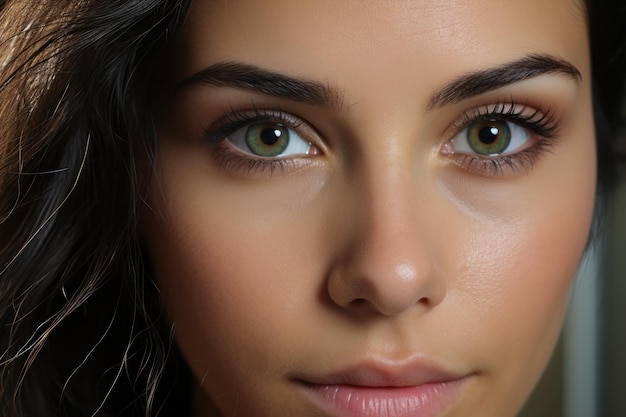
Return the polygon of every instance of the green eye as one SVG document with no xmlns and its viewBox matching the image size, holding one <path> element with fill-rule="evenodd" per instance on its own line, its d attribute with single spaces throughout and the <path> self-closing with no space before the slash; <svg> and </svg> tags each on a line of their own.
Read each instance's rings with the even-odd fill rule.
<svg viewBox="0 0 626 417">
<path fill-rule="evenodd" d="M 240 125 L 224 138 L 229 143 L 240 152 L 253 158 L 267 159 L 276 158 L 285 159 L 317 153 L 317 148 L 304 138 L 300 132 L 306 132 L 305 123 L 293 117 L 293 121 L 289 118 L 287 123 L 273 120 L 252 120 L 248 122 L 241 120 L 237 120 L 237 125 Z M 255 117 L 264 116 L 260 112 Z M 272 114 L 268 117 L 277 117 Z"/>
<path fill-rule="evenodd" d="M 471 149 L 477 153 L 483 155 L 493 155 L 503 153 L 507 148 L 511 141 L 511 130 L 507 122 L 495 120 L 488 120 L 486 121 L 480 121 L 473 124 L 467 129 L 467 140 Z"/>
<path fill-rule="evenodd" d="M 256 155 L 266 157 L 274 157 L 282 154 L 287 148 L 289 144 L 289 130 L 281 124 L 269 122 L 262 122 L 250 125 L 245 132 L 245 142 L 250 151 Z"/>
</svg>

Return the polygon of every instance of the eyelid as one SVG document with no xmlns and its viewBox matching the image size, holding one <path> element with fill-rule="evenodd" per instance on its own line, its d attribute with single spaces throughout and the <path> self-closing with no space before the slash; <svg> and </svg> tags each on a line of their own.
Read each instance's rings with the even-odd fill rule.
<svg viewBox="0 0 626 417">
<path fill-rule="evenodd" d="M 226 139 L 235 132 L 240 129 L 256 122 L 273 122 L 282 124 L 286 127 L 293 130 L 297 130 L 302 137 L 322 150 L 323 146 L 320 134 L 306 120 L 291 113 L 278 109 L 261 109 L 254 107 L 247 110 L 230 110 L 212 122 L 208 127 L 204 128 L 204 137 L 209 143 L 216 144 Z"/>
<path fill-rule="evenodd" d="M 510 172 L 515 173 L 523 169 L 529 171 L 541 156 L 551 149 L 559 135 L 562 120 L 552 106 L 544 110 L 540 107 L 530 106 L 526 100 L 523 104 L 518 104 L 512 97 L 509 101 L 504 102 L 498 101 L 492 104 L 475 107 L 465 112 L 452 123 L 445 136 L 446 140 L 441 147 L 441 153 L 450 158 L 458 166 L 478 175 L 487 176 L 496 176 Z M 531 143 L 527 146 L 522 146 L 518 151 L 504 154 L 492 155 L 481 155 L 477 153 L 456 152 L 451 142 L 473 123 L 489 120 L 498 120 L 516 124 L 528 132 Z"/>
<path fill-rule="evenodd" d="M 288 113 L 277 110 L 268 110 L 255 108 L 247 110 L 235 110 L 231 109 L 210 123 L 204 130 L 205 139 L 212 143 L 219 143 L 237 130 L 252 123 L 266 121 L 270 122 L 283 123 L 288 126 L 295 129 L 299 127 L 298 123 L 299 119 L 292 116 Z"/>
<path fill-rule="evenodd" d="M 545 110 L 540 107 L 533 107 L 526 101 L 522 104 L 517 103 L 512 97 L 509 101 L 497 101 L 492 104 L 484 105 L 475 107 L 463 113 L 452 125 L 453 137 L 472 123 L 479 121 L 484 121 L 496 119 L 515 123 L 534 132 L 534 133 L 544 137 L 552 137 L 558 135 L 558 130 L 560 126 L 560 121 L 553 107 L 549 107 Z"/>
<path fill-rule="evenodd" d="M 309 165 L 312 159 L 324 153 L 323 141 L 320 134 L 305 120 L 291 113 L 276 109 L 261 109 L 253 107 L 245 110 L 230 110 L 215 120 L 207 127 L 203 129 L 204 140 L 212 145 L 215 159 L 224 169 L 237 175 L 252 177 L 269 173 L 269 178 L 277 171 L 284 173 L 296 171 Z M 310 154 L 297 154 L 271 157 L 266 157 L 246 152 L 233 144 L 228 139 L 240 130 L 258 122 L 266 122 L 280 124 L 291 130 L 297 131 L 298 136 L 316 149 Z"/>
</svg>

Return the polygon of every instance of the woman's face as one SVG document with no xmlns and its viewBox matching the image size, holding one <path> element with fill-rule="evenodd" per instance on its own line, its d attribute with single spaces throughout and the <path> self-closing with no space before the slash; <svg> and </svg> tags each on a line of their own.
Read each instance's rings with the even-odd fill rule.
<svg viewBox="0 0 626 417">
<path fill-rule="evenodd" d="M 168 51 L 165 74 L 159 86 L 159 154 L 144 231 L 164 305 L 183 354 L 200 386 L 194 404 L 196 416 L 478 417 L 514 417 L 534 385 L 550 355 L 561 326 L 571 280 L 585 246 L 592 215 L 595 186 L 595 154 L 585 17 L 576 0 L 473 1 L 196 0 L 182 29 Z"/>
</svg>

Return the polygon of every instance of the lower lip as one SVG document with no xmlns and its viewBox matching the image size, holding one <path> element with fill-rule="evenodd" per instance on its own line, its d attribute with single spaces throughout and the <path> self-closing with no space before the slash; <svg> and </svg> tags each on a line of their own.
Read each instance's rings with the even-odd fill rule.
<svg viewBox="0 0 626 417">
<path fill-rule="evenodd" d="M 422 384 L 418 386 L 404 387 L 369 387 L 346 385 L 325 385 L 305 384 L 307 394 L 318 407 L 330 415 L 338 417 L 437 417 L 450 409 L 460 396 L 464 379 L 454 381 Z"/>
</svg>

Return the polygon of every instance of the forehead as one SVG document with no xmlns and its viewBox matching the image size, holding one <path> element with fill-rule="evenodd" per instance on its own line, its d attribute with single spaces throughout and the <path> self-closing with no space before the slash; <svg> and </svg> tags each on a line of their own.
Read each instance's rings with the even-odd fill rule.
<svg viewBox="0 0 626 417">
<path fill-rule="evenodd" d="M 416 79 L 416 75 L 448 77 L 446 70 L 456 75 L 518 59 L 521 55 L 544 53 L 563 58 L 574 63 L 585 75 L 588 58 L 588 51 L 585 9 L 579 0 L 446 0 L 195 0 L 185 23 L 174 44 L 175 61 L 181 73 L 178 78 L 187 76 L 214 62 L 234 60 L 253 63 L 259 66 L 309 78 L 341 83 L 358 81 L 361 74 L 367 77 L 366 85 L 376 76 L 382 80 L 392 65 L 396 77 Z"/>
</svg>

